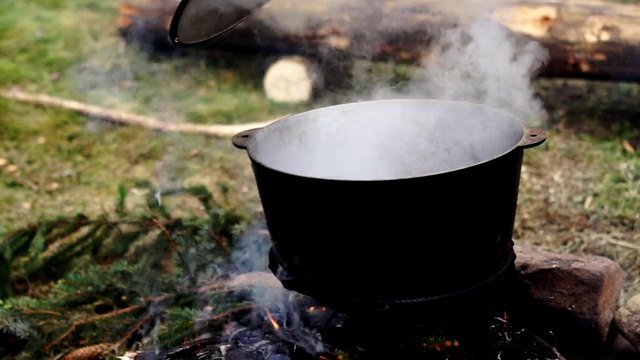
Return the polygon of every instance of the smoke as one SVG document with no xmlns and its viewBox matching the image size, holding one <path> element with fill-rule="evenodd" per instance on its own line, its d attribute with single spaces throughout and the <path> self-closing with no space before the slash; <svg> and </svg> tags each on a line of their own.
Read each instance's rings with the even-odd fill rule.
<svg viewBox="0 0 640 360">
<path fill-rule="evenodd" d="M 414 73 L 407 87 L 401 91 L 385 87 L 376 89 L 373 98 L 415 97 L 473 102 L 505 109 L 517 116 L 526 123 L 542 124 L 546 121 L 547 116 L 542 103 L 534 94 L 531 81 L 540 69 L 549 59 L 548 51 L 535 41 L 517 37 L 498 23 L 489 18 L 490 9 L 503 1 L 494 1 L 483 2 L 486 7 L 474 9 L 461 13 L 455 9 L 453 2 L 441 3 L 438 9 L 458 18 L 457 26 L 442 31 L 432 42 L 427 55 Z"/>
<path fill-rule="evenodd" d="M 358 58 L 369 58 L 381 47 L 390 45 L 396 35 L 411 34 L 424 30 L 431 38 L 427 54 L 407 86 L 401 90 L 384 84 L 377 84 L 372 94 L 353 94 L 350 99 L 354 101 L 389 98 L 408 97 L 466 101 L 502 108 L 514 114 L 528 124 L 542 125 L 546 120 L 547 115 L 540 100 L 535 95 L 530 82 L 549 59 L 548 51 L 535 41 L 516 36 L 496 21 L 491 20 L 495 12 L 506 9 L 512 5 L 506 0 L 465 1 L 463 5 L 456 1 L 437 0 L 426 3 L 412 3 L 356 0 L 348 2 L 336 0 L 324 2 L 315 9 L 312 2 L 287 0 L 279 0 L 270 2 L 260 10 L 260 18 L 271 32 L 283 34 L 302 34 L 309 31 L 307 27 L 315 22 L 324 23 L 327 31 L 335 25 L 339 31 L 341 25 L 354 31 L 350 39 L 349 53 Z M 433 22 L 414 20 L 424 15 Z M 416 23 L 423 23 L 423 28 L 415 29 Z M 357 16 L 347 16 L 348 20 L 344 20 L 345 14 L 357 14 Z"/>
<path fill-rule="evenodd" d="M 236 241 L 232 255 L 233 263 L 237 266 L 238 270 L 234 281 L 238 284 L 249 286 L 251 290 L 252 297 L 257 303 L 264 304 L 275 304 L 282 303 L 285 293 L 281 285 L 277 279 L 270 274 L 268 260 L 268 255 L 271 244 L 270 237 L 263 216 L 256 216 L 248 225 L 241 235 Z"/>
</svg>

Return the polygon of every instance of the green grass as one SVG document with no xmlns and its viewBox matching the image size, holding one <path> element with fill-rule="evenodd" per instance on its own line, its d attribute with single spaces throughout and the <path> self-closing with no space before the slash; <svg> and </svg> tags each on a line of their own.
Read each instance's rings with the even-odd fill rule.
<svg viewBox="0 0 640 360">
<path fill-rule="evenodd" d="M 550 115 L 548 141 L 542 148 L 527 150 L 522 176 L 515 237 L 522 242 L 533 243 L 558 252 L 602 255 L 619 262 L 627 274 L 626 295 L 631 295 L 640 291 L 640 163 L 640 88 L 638 84 L 553 80 L 539 80 L 536 85 Z"/>
<path fill-rule="evenodd" d="M 228 53 L 202 54 L 197 50 L 185 55 L 152 56 L 140 50 L 135 44 L 124 42 L 116 28 L 117 1 L 73 1 L 7 0 L 0 4 L 0 90 L 14 89 L 71 99 L 112 109 L 151 116 L 165 122 L 230 123 L 262 121 L 306 108 L 306 105 L 283 105 L 270 102 L 262 95 L 260 71 L 269 59 L 235 57 Z M 234 182 L 239 190 L 251 194 L 253 189 L 248 172 L 246 154 L 233 149 L 229 140 L 174 134 L 162 134 L 133 127 L 120 127 L 60 109 L 47 109 L 0 99 L 0 175 L 0 234 L 38 218 L 78 212 L 96 214 L 111 208 L 120 181 L 135 188 L 136 183 L 152 182 L 158 186 L 168 186 L 183 183 L 203 182 L 212 189 L 217 182 Z M 245 200 L 247 209 L 256 210 L 257 196 Z"/>
<path fill-rule="evenodd" d="M 36 109 L 26 105 L 11 104 L 1 99 L 0 106 L 4 115 L 0 118 L 1 131 L 0 156 L 8 162 L 3 166 L 0 187 L 0 211 L 3 215 L 0 224 L 0 233 L 43 217 L 48 218 L 63 214 L 74 214 L 78 212 L 95 215 L 105 210 L 113 210 L 118 186 L 121 182 L 133 190 L 133 198 L 143 202 L 143 193 L 136 193 L 136 185 L 151 182 L 158 186 L 205 183 L 213 189 L 217 182 L 232 182 L 241 187 L 250 185 L 248 177 L 244 176 L 247 155 L 240 151 L 232 151 L 231 141 L 184 135 L 160 134 L 131 127 L 117 127 L 93 121 L 64 111 Z M 28 122 L 23 121 L 28 115 Z"/>
<path fill-rule="evenodd" d="M 44 91 L 63 90 L 52 78 L 52 74 L 66 71 L 70 66 L 86 57 L 90 49 L 86 44 L 101 37 L 101 29 L 108 28 L 110 17 L 101 14 L 115 14 L 116 2 L 86 1 L 65 2 L 61 1 L 7 0 L 0 3 L 0 52 L 3 56 L 0 62 L 0 72 L 3 76 L 0 80 L 1 86 L 23 85 L 31 90 Z"/>
<path fill-rule="evenodd" d="M 204 123 L 254 122 L 299 110 L 304 107 L 282 105 L 271 102 L 262 96 L 261 86 L 262 72 L 268 58 L 236 58 L 224 53 L 202 56 L 172 56 L 150 57 L 133 45 L 124 43 L 116 31 L 117 2 L 84 0 L 71 2 L 57 1 L 40 2 L 34 0 L 18 1 L 8 0 L 0 4 L 0 63 L 0 88 L 18 86 L 23 90 L 70 98 L 93 104 L 149 115 L 168 121 L 185 121 Z"/>
</svg>

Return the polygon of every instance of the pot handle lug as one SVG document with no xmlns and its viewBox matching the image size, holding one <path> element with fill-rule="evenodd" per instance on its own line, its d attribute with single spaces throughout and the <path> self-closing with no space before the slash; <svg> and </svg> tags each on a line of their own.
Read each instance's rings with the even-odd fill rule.
<svg viewBox="0 0 640 360">
<path fill-rule="evenodd" d="M 518 146 L 524 149 L 531 148 L 539 145 L 545 142 L 546 138 L 546 132 L 541 129 L 531 128 L 527 128 L 523 137 Z"/>
<path fill-rule="evenodd" d="M 232 137 L 232 142 L 235 147 L 239 149 L 245 150 L 247 148 L 247 144 L 252 137 L 255 132 L 262 129 L 263 128 L 255 128 L 243 131 L 236 134 Z"/>
</svg>

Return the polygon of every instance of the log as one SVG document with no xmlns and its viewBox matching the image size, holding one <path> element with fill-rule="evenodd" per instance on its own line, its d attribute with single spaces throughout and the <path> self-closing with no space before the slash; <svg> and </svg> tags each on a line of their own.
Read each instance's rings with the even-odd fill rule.
<svg viewBox="0 0 640 360">
<path fill-rule="evenodd" d="M 543 75 L 550 77 L 571 77 L 602 80 L 640 81 L 640 6 L 596 1 L 566 1 L 555 3 L 550 1 L 546 4 L 539 2 L 517 4 L 493 11 L 491 17 L 513 32 L 536 40 L 549 50 L 551 61 L 543 70 Z"/>
<path fill-rule="evenodd" d="M 324 54 L 328 51 L 349 53 L 352 57 L 373 60 L 391 60 L 402 63 L 418 63 L 428 51 L 433 38 L 445 29 L 454 27 L 477 16 L 487 17 L 501 24 L 516 36 L 536 40 L 549 50 L 552 59 L 542 70 L 540 75 L 550 77 L 574 77 L 592 79 L 640 81 L 640 6 L 593 0 L 545 0 L 461 1 L 399 0 L 395 1 L 373 0 L 320 0 L 310 1 L 288 0 L 272 0 L 246 22 L 208 43 L 208 47 L 224 48 L 267 49 L 283 52 L 313 54 Z"/>
<path fill-rule="evenodd" d="M 119 0 L 119 10 L 116 24 L 119 31 L 125 32 L 134 27 L 145 26 L 160 29 L 158 28 L 168 29 L 174 12 L 177 5 L 175 1 L 165 0 L 167 1 L 147 0 Z"/>
<path fill-rule="evenodd" d="M 286 39 L 302 44 L 345 51 L 356 57 L 375 60 L 391 60 L 402 63 L 419 63 L 428 51 L 433 39 L 444 30 L 457 26 L 476 17 L 486 17 L 501 24 L 515 36 L 537 41 L 550 52 L 550 62 L 539 72 L 542 77 L 570 77 L 591 79 L 640 81 L 640 6 L 599 1 L 551 0 L 460 1 L 451 4 L 416 0 L 378 1 L 354 0 L 350 1 L 330 0 L 315 1 L 296 8 L 291 1 L 274 0 L 265 6 L 255 18 L 238 29 L 264 29 L 259 33 L 262 38 L 254 38 L 257 44 L 264 43 L 277 44 L 286 43 Z M 245 34 L 230 32 L 228 39 L 220 38 L 219 43 L 251 39 Z"/>
<path fill-rule="evenodd" d="M 323 87 L 323 76 L 318 66 L 313 60 L 299 56 L 287 56 L 279 59 L 268 68 L 263 80 L 263 87 L 266 97 L 273 101 L 283 103 L 298 103 L 311 101 L 313 97 Z"/>
<path fill-rule="evenodd" d="M 154 130 L 169 132 L 175 132 L 196 134 L 213 136 L 218 137 L 230 137 L 238 133 L 249 129 L 267 126 L 280 118 L 263 122 L 229 125 L 211 125 L 184 123 L 167 123 L 155 118 L 114 110 L 107 109 L 99 106 L 84 103 L 72 100 L 59 98 L 41 94 L 32 94 L 19 91 L 0 91 L 0 97 L 26 103 L 36 104 L 40 106 L 61 108 L 79 113 L 88 116 L 125 125 L 132 125 Z"/>
</svg>

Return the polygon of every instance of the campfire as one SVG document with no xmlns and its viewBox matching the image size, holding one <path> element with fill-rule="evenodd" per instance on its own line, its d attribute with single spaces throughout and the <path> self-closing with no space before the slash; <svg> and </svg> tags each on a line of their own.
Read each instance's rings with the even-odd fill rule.
<svg viewBox="0 0 640 360">
<path fill-rule="evenodd" d="M 553 346 L 524 328 L 513 325 L 510 320 L 508 300 L 505 296 L 492 298 L 492 307 L 486 309 L 487 303 L 482 303 L 483 312 L 478 313 L 480 307 L 472 302 L 450 310 L 445 316 L 425 317 L 429 306 L 413 307 L 409 310 L 347 313 L 336 311 L 330 306 L 311 297 L 282 287 L 278 279 L 266 269 L 240 274 L 228 282 L 234 290 L 237 304 L 230 311 L 210 317 L 209 312 L 194 320 L 197 337 L 175 348 L 129 353 L 128 357 L 136 360 L 157 359 L 287 359 L 345 360 L 350 359 L 505 359 L 563 359 Z M 267 257 L 271 241 L 261 219 L 258 227 L 250 227 L 240 240 L 251 244 L 240 244 L 239 248 L 254 249 L 255 255 L 244 251 L 242 256 L 253 258 Z M 422 279 L 415 279 L 418 284 Z"/>
<path fill-rule="evenodd" d="M 286 276 L 268 263 L 272 241 L 263 216 L 256 217 L 242 233 L 231 236 L 230 226 L 238 221 L 233 212 L 212 208 L 208 227 L 170 217 L 166 222 L 144 218 L 106 243 L 113 243 L 128 236 L 153 231 L 159 236 L 157 246 L 173 244 L 174 263 L 168 267 L 157 263 L 157 254 L 144 245 L 133 262 L 119 262 L 107 268 L 96 265 L 73 273 L 56 283 L 52 291 L 53 297 L 11 302 L 3 310 L 3 324 L 13 331 L 0 344 L 9 351 L 66 352 L 65 360 L 98 359 L 111 350 L 121 359 L 314 359 L 318 360 L 353 359 L 562 359 L 562 354 L 589 346 L 598 347 L 598 326 L 609 327 L 611 317 L 607 310 L 615 304 L 622 280 L 621 270 L 609 259 L 550 256 L 538 250 L 528 251 L 520 245 L 515 248 L 519 260 L 515 276 L 512 268 L 493 290 L 459 295 L 441 302 L 419 302 L 390 307 L 370 307 L 365 303 L 319 300 L 303 292 L 286 289 L 283 285 Z M 80 227 L 87 225 L 109 228 L 114 225 L 78 217 L 65 225 Z M 580 325 L 556 330 L 554 317 L 582 314 L 578 319 L 562 317 L 562 325 Z M 30 228 L 13 235 L 26 243 L 37 233 Z M 187 190 L 206 204 L 211 200 L 201 188 Z M 540 313 L 535 300 L 547 301 L 553 315 Z M 429 278 L 415 275 L 411 280 L 417 286 L 427 286 Z M 47 343 L 31 341 L 31 334 L 41 330 Z M 523 311 L 544 321 L 541 325 L 523 315 Z M 568 344 L 567 334 L 577 336 L 578 344 Z M 569 284 L 576 294 L 560 294 Z M 86 347 L 86 336 L 100 336 Z M 595 302 L 603 309 L 604 313 L 594 313 Z M 533 291 L 520 289 L 524 280 Z M 563 264 L 575 265 L 576 272 Z M 69 352 L 69 344 L 77 347 Z"/>
</svg>

